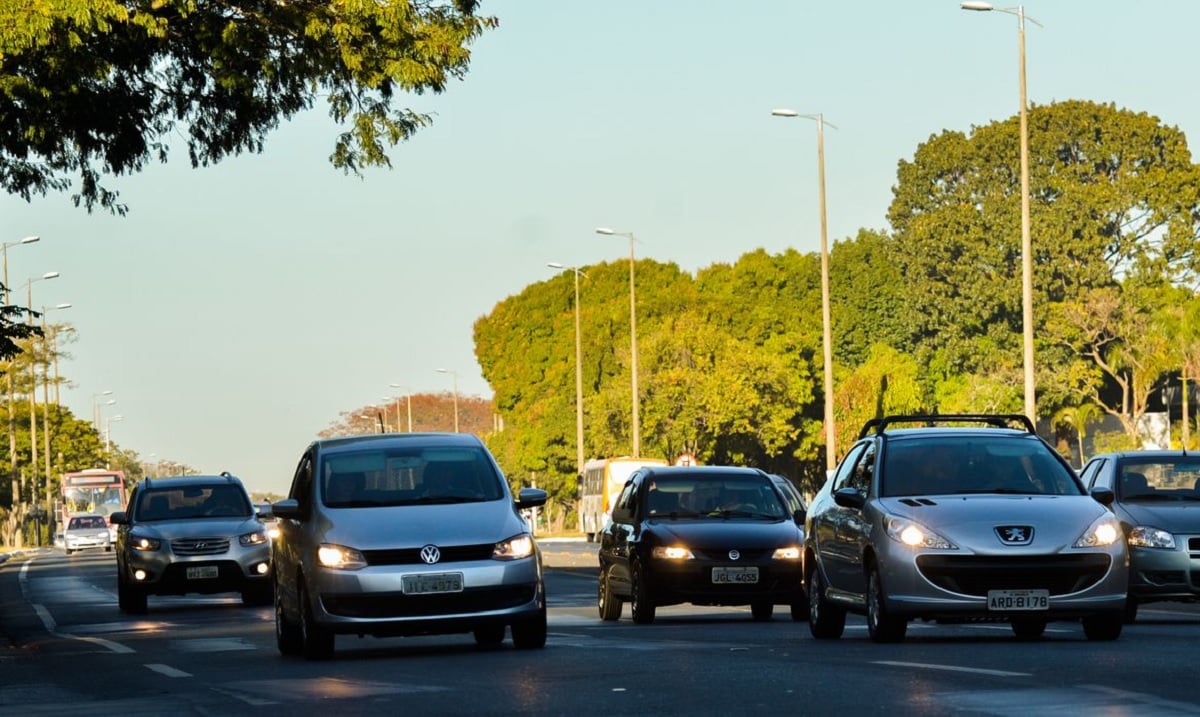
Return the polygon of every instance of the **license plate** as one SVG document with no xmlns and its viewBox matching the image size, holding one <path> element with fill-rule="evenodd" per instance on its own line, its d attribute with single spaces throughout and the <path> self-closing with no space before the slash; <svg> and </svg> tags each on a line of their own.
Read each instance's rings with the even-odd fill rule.
<svg viewBox="0 0 1200 717">
<path fill-rule="evenodd" d="M 989 590 L 988 595 L 988 609 L 994 611 L 1036 611 L 1048 609 L 1048 590 Z"/>
<path fill-rule="evenodd" d="M 402 577 L 402 593 L 407 594 L 426 594 L 463 592 L 463 573 L 438 573 L 434 574 L 407 575 Z"/>
<path fill-rule="evenodd" d="M 758 567 L 754 566 L 747 567 L 716 567 L 712 568 L 712 582 L 715 584 L 753 584 L 759 582 L 759 576 Z"/>
<path fill-rule="evenodd" d="M 199 579 L 211 579 L 219 577 L 219 571 L 217 566 L 195 566 L 186 568 L 186 578 L 190 580 Z"/>
</svg>

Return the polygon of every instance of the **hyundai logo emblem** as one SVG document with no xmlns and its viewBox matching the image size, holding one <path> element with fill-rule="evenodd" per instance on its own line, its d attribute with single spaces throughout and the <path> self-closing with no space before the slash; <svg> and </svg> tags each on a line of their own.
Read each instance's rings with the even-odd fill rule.
<svg viewBox="0 0 1200 717">
<path fill-rule="evenodd" d="M 435 545 L 426 545 L 421 549 L 420 554 L 421 560 L 427 564 L 436 564 L 440 559 L 440 551 Z"/>
<path fill-rule="evenodd" d="M 729 551 L 728 556 L 731 561 L 736 561 L 740 559 L 740 552 L 735 549 Z"/>
<path fill-rule="evenodd" d="M 1032 526 L 1011 525 L 1009 526 L 997 526 L 995 529 L 997 535 L 1002 542 L 1008 545 L 1026 545 L 1031 543 L 1034 531 Z"/>
</svg>

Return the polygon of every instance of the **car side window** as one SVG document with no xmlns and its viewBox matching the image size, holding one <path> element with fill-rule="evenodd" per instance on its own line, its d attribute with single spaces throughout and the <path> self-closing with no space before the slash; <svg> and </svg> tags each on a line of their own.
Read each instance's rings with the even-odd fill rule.
<svg viewBox="0 0 1200 717">
<path fill-rule="evenodd" d="M 634 481 L 630 480 L 624 486 L 615 504 L 615 507 L 620 508 L 626 508 L 630 507 L 631 497 L 634 491 L 635 484 Z"/>
<path fill-rule="evenodd" d="M 306 453 L 302 458 L 297 468 L 289 497 L 295 499 L 301 508 L 306 508 L 311 504 L 313 487 L 312 453 Z"/>
<path fill-rule="evenodd" d="M 832 488 L 835 491 L 845 486 L 850 477 L 855 466 L 863 451 L 865 451 L 868 444 L 864 443 L 860 443 L 851 449 L 838 467 L 834 476 Z"/>
<path fill-rule="evenodd" d="M 1086 489 L 1090 490 L 1094 487 L 1102 487 L 1111 488 L 1111 485 L 1104 485 L 1104 483 L 1110 483 L 1110 481 L 1100 481 L 1100 485 L 1096 485 L 1097 479 L 1105 462 L 1104 459 L 1095 458 L 1088 462 L 1080 473 L 1080 479 Z"/>
<path fill-rule="evenodd" d="M 871 489 L 875 468 L 876 449 L 874 443 L 868 445 L 852 470 L 847 481 L 847 486 L 855 488 L 866 497 L 874 493 Z"/>
</svg>

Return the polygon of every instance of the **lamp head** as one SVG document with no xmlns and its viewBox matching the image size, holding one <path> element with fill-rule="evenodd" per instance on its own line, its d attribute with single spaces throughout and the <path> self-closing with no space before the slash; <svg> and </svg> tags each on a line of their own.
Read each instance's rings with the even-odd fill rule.
<svg viewBox="0 0 1200 717">
<path fill-rule="evenodd" d="M 614 235 L 617 233 L 613 229 L 606 227 L 600 227 L 595 230 L 596 234 L 607 235 Z"/>
<path fill-rule="evenodd" d="M 991 11 L 995 8 L 991 3 L 971 0 L 966 0 L 960 3 L 961 9 L 975 11 Z"/>
<path fill-rule="evenodd" d="M 798 116 L 798 112 L 794 110 L 785 108 L 778 108 L 772 110 L 771 114 L 774 116 L 787 117 L 794 117 Z"/>
</svg>

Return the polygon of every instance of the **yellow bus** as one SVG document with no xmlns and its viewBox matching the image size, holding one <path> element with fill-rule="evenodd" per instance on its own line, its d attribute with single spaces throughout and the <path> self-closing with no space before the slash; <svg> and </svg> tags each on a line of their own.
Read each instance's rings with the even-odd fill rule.
<svg viewBox="0 0 1200 717">
<path fill-rule="evenodd" d="M 645 458 L 634 458 L 626 456 L 606 459 L 594 459 L 586 462 L 580 488 L 581 502 L 579 515 L 580 531 L 584 533 L 589 542 L 594 542 L 597 536 L 611 517 L 612 506 L 628 478 L 638 468 L 649 465 L 658 466 L 668 465 L 667 461 L 661 459 Z"/>
</svg>

